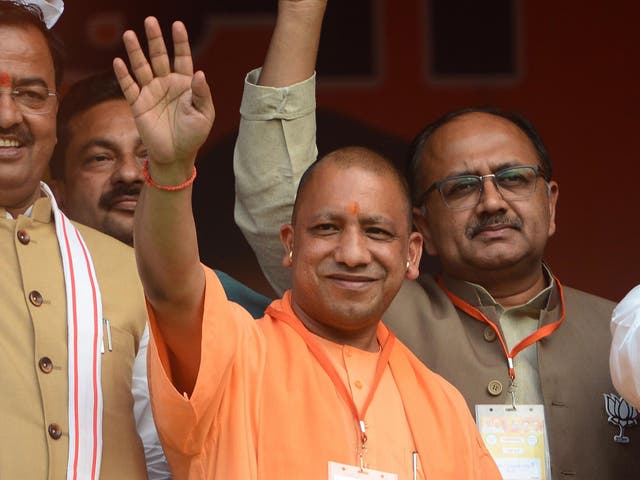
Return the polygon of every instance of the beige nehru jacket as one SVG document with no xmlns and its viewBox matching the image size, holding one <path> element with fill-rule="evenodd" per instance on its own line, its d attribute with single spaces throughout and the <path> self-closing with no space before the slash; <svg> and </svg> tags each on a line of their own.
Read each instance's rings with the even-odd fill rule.
<svg viewBox="0 0 640 480">
<path fill-rule="evenodd" d="M 0 479 L 65 479 L 68 453 L 68 382 L 66 305 L 62 265 L 48 198 L 41 198 L 34 205 L 31 217 L 20 216 L 15 220 L 5 218 L 5 211 L 0 208 L 0 236 L 3 252 L 0 256 L 0 357 L 2 394 L 0 398 L 2 425 L 0 432 Z M 143 448 L 135 427 L 131 389 L 132 367 L 146 319 L 143 292 L 138 278 L 132 249 L 121 243 L 92 229 L 77 224 L 91 252 L 102 295 L 104 318 L 110 321 L 113 350 L 102 355 L 102 386 L 104 403 L 103 426 L 103 450 L 101 479 L 145 479 L 146 473 Z"/>
</svg>

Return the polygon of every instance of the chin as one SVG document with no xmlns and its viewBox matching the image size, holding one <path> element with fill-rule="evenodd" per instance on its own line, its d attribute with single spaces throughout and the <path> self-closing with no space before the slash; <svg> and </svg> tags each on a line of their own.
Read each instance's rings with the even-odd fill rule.
<svg viewBox="0 0 640 480">
<path fill-rule="evenodd" d="M 496 271 L 507 270 L 520 265 L 525 257 L 521 255 L 516 256 L 500 256 L 479 258 L 469 262 L 468 265 L 477 270 L 486 271 Z"/>
<path fill-rule="evenodd" d="M 108 215 L 103 222 L 101 230 L 108 235 L 119 239 L 126 238 L 133 238 L 134 221 L 133 218 L 117 218 L 113 215 Z"/>
<path fill-rule="evenodd" d="M 370 304 L 360 305 L 346 306 L 343 308 L 335 308 L 329 313 L 337 325 L 343 325 L 346 327 L 352 327 L 355 329 L 376 323 L 381 319 L 383 312 L 379 312 L 378 309 L 373 309 Z"/>
<path fill-rule="evenodd" d="M 133 234 L 132 230 L 128 229 L 106 229 L 102 232 L 130 246 L 133 246 Z"/>
</svg>

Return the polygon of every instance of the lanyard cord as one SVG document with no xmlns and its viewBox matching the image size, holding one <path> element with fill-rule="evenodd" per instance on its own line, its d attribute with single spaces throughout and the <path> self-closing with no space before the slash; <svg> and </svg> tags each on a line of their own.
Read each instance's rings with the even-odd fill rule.
<svg viewBox="0 0 640 480">
<path fill-rule="evenodd" d="M 545 325 L 523 339 L 509 352 L 505 342 L 498 327 L 478 309 L 454 294 L 445 286 L 440 276 L 437 282 L 447 295 L 456 308 L 461 310 L 477 320 L 487 324 L 493 329 L 500 341 L 503 350 L 507 359 L 509 375 L 512 381 L 515 380 L 515 372 L 513 360 L 517 354 L 531 345 L 550 335 L 559 328 L 565 317 L 565 305 L 563 289 L 561 284 L 557 277 L 553 276 L 558 288 L 560 297 L 561 309 L 560 318 L 556 321 Z"/>
<path fill-rule="evenodd" d="M 297 332 L 306 344 L 309 350 L 314 356 L 320 365 L 331 379 L 338 392 L 351 410 L 353 417 L 357 420 L 360 432 L 361 445 L 363 449 L 367 440 L 364 418 L 367 410 L 373 398 L 388 363 L 389 358 L 395 342 L 395 335 L 389 331 L 387 337 L 382 346 L 379 358 L 378 359 L 373 383 L 360 412 L 359 412 L 349 391 L 343 382 L 324 350 L 302 323 L 296 318 L 292 318 L 287 314 L 273 308 L 269 307 L 266 313 L 275 318 L 287 324 Z"/>
</svg>

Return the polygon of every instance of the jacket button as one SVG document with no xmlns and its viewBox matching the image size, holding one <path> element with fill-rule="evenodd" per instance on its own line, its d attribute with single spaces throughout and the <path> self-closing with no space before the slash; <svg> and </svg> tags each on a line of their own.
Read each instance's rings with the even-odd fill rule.
<svg viewBox="0 0 640 480">
<path fill-rule="evenodd" d="M 42 305 L 43 301 L 43 297 L 42 296 L 38 291 L 34 290 L 29 293 L 29 299 L 30 301 L 33 305 L 38 307 Z"/>
<path fill-rule="evenodd" d="M 494 331 L 492 327 L 487 326 L 484 330 L 483 333 L 483 337 L 485 341 L 489 342 L 493 342 L 496 340 L 497 336 L 495 331 Z"/>
<path fill-rule="evenodd" d="M 493 380 L 488 383 L 487 389 L 490 395 L 494 396 L 498 396 L 502 393 L 503 387 L 500 381 L 496 380 Z"/>
<path fill-rule="evenodd" d="M 53 364 L 50 358 L 46 357 L 42 357 L 39 361 L 38 364 L 41 371 L 46 374 L 51 373 L 51 372 L 53 368 Z"/>
<path fill-rule="evenodd" d="M 59 439 L 62 435 L 62 431 L 59 425 L 54 423 L 53 423 L 48 426 L 48 432 L 51 437 L 55 440 Z"/>
<path fill-rule="evenodd" d="M 24 230 L 19 230 L 17 233 L 17 237 L 20 242 L 24 245 L 27 245 L 30 241 L 30 237 L 28 233 Z"/>
</svg>

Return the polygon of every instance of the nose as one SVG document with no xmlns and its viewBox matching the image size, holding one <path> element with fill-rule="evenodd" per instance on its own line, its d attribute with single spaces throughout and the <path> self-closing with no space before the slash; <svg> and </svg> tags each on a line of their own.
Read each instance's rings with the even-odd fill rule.
<svg viewBox="0 0 640 480">
<path fill-rule="evenodd" d="M 18 108 L 10 93 L 6 90 L 0 90 L 0 128 L 9 128 L 17 124 L 21 123 L 23 119 L 21 111 Z"/>
<path fill-rule="evenodd" d="M 335 250 L 334 257 L 335 261 L 351 267 L 355 267 L 368 264 L 371 260 L 371 255 L 367 243 L 367 238 L 360 228 L 355 227 L 351 227 L 346 229 L 341 233 L 338 246 Z"/>
<path fill-rule="evenodd" d="M 116 168 L 112 176 L 113 183 L 117 183 L 119 182 L 129 184 L 133 184 L 137 183 L 142 184 L 144 181 L 142 170 L 142 160 L 135 154 L 131 153 L 122 156 L 120 160 L 116 164 Z"/>
<path fill-rule="evenodd" d="M 477 208 L 485 212 L 490 212 L 505 211 L 508 207 L 504 198 L 497 185 L 495 175 L 488 175 L 483 177 L 482 182 L 482 188 L 480 193 L 480 197 Z"/>
</svg>

